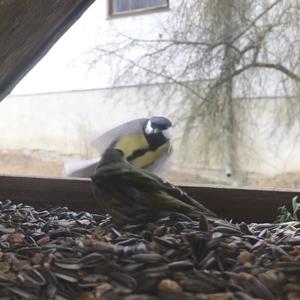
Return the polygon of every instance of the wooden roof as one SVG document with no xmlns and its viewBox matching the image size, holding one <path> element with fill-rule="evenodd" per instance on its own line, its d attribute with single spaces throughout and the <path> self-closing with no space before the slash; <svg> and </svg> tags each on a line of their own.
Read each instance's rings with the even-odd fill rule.
<svg viewBox="0 0 300 300">
<path fill-rule="evenodd" d="M 26 74 L 47 52 L 53 45 L 63 34 L 82 14 L 95 0 L 4 0 L 0 0 L 0 101 L 9 94 L 15 86 Z"/>
</svg>

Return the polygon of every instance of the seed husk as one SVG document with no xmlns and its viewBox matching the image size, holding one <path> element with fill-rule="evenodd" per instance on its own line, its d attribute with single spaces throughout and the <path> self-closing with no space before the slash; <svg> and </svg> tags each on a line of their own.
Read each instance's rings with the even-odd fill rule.
<svg viewBox="0 0 300 300">
<path fill-rule="evenodd" d="M 188 217 L 176 213 L 148 224 L 127 225 L 122 228 L 114 227 L 109 216 L 70 211 L 66 208 L 51 208 L 39 210 L 32 207 L 7 201 L 0 204 L 0 299 L 96 299 L 100 297 L 104 299 L 180 300 L 225 299 L 229 297 L 236 300 L 265 299 L 295 299 L 299 295 L 300 271 L 300 248 L 299 244 L 300 222 L 293 222 L 277 224 L 234 224 L 221 219 L 204 225 L 202 220 L 192 220 Z"/>
</svg>

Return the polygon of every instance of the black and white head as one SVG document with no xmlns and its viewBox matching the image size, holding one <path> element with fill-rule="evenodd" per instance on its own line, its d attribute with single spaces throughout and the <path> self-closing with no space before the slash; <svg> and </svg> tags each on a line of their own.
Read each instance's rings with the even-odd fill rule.
<svg viewBox="0 0 300 300">
<path fill-rule="evenodd" d="M 145 135 L 151 147 L 156 148 L 170 140 L 172 131 L 172 122 L 168 119 L 164 117 L 158 116 L 154 116 L 149 119 L 146 124 L 144 130 Z"/>
</svg>

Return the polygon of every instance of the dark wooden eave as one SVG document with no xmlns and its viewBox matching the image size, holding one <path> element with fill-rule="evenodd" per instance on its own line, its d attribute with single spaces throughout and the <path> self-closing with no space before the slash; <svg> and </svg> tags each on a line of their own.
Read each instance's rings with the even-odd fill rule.
<svg viewBox="0 0 300 300">
<path fill-rule="evenodd" d="M 26 74 L 47 52 L 53 45 L 95 0 L 0 0 L 0 101 L 9 94 L 14 87 Z"/>
</svg>

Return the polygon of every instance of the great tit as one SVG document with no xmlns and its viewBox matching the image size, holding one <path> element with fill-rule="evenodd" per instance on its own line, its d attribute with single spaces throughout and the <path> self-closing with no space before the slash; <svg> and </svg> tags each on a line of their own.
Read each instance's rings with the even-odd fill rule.
<svg viewBox="0 0 300 300">
<path fill-rule="evenodd" d="M 202 224 L 206 224 L 206 219 L 211 220 L 216 220 L 216 215 L 191 197 L 175 186 L 169 183 L 164 181 L 159 177 L 147 171 L 129 164 L 126 160 L 122 151 L 117 149 L 108 149 L 103 155 L 96 168 L 95 174 L 91 177 L 92 181 L 93 191 L 96 199 L 104 210 L 112 216 L 112 221 L 118 225 L 141 223 L 153 221 L 160 218 L 165 217 L 175 212 L 184 214 L 192 218 L 200 219 Z"/>
<path fill-rule="evenodd" d="M 133 165 L 142 168 L 146 169 L 151 172 L 161 175 L 166 168 L 172 152 L 171 141 L 170 143 L 172 124 L 170 120 L 161 116 L 156 116 L 149 118 L 141 118 L 130 121 L 110 130 L 95 140 L 92 144 L 98 151 L 101 155 L 108 149 L 118 149 L 122 151 L 126 160 Z M 66 163 L 65 166 L 65 175 L 72 177 L 91 177 L 99 160 L 97 159 Z"/>
</svg>

